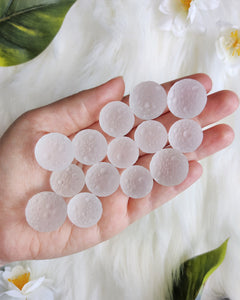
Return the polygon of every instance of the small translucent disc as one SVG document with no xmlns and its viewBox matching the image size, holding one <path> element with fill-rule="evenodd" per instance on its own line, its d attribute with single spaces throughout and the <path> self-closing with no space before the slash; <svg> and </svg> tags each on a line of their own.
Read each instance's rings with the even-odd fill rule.
<svg viewBox="0 0 240 300">
<path fill-rule="evenodd" d="M 118 137 L 123 136 L 129 132 L 133 127 L 135 118 L 129 107 L 129 106 L 122 102 L 118 101 L 114 101 L 109 103 L 103 107 L 100 113 L 99 118 L 99 123 L 103 131 L 109 135 L 109 136 Z"/>
<path fill-rule="evenodd" d="M 72 164 L 69 167 L 61 171 L 54 171 L 51 175 L 50 180 L 50 184 L 52 189 L 55 193 L 64 197 L 71 197 L 79 193 L 83 188 L 85 184 L 85 177 L 83 172 L 81 168 L 76 165 Z"/>
<path fill-rule="evenodd" d="M 129 101 L 129 105 L 134 114 L 139 118 L 145 120 L 155 119 L 163 113 L 167 105 L 167 95 L 163 87 L 157 83 L 152 81 L 147 81 L 141 83 L 136 86 L 130 94 Z"/>
<path fill-rule="evenodd" d="M 118 170 L 112 165 L 109 163 L 101 162 L 96 164 L 89 168 L 86 174 L 85 180 L 87 187 L 89 191 L 98 196 L 103 197 L 108 196 L 112 194 L 118 189 L 120 181 L 120 176 Z"/>
<path fill-rule="evenodd" d="M 109 160 L 115 167 L 120 168 L 126 168 L 134 164 L 137 160 L 139 155 L 139 151 L 137 145 L 134 140 L 131 139 L 127 137 L 121 137 L 113 139 L 109 144 L 108 147 L 107 155 Z"/>
<path fill-rule="evenodd" d="M 42 232 L 49 232 L 57 230 L 64 222 L 66 218 L 67 214 L 67 206 L 63 198 L 53 192 L 44 191 L 34 195 L 28 202 L 25 211 L 26 220 L 31 227 L 37 231 Z"/>
<path fill-rule="evenodd" d="M 49 133 L 40 138 L 37 143 L 35 147 L 35 157 L 39 165 L 43 168 L 50 171 L 61 170 L 66 168 L 70 165 L 74 158 L 73 146 L 69 138 L 62 134 L 58 133 Z"/>
<path fill-rule="evenodd" d="M 183 119 L 174 123 L 171 127 L 169 131 L 169 142 L 172 147 L 173 148 L 179 150 L 179 151 L 184 153 L 191 152 L 195 151 L 200 145 L 202 142 L 203 138 L 203 134 L 201 126 L 195 121 L 190 119 Z"/>
<path fill-rule="evenodd" d="M 141 123 L 137 128 L 134 135 L 134 138 L 138 146 L 143 152 L 148 153 L 154 153 L 158 151 L 164 147 L 166 145 L 168 137 L 167 131 L 166 129 L 160 122 L 152 120 L 148 120 Z"/>
<path fill-rule="evenodd" d="M 101 201 L 94 195 L 90 193 L 82 193 L 75 195 L 70 201 L 67 208 L 68 217 L 73 224 L 77 226 L 82 228 L 86 228 L 91 227 L 97 224 L 97 223 L 100 219 L 102 215 L 103 210 Z"/>
<path fill-rule="evenodd" d="M 199 82 L 195 80 L 191 79 L 182 79 L 174 84 L 170 89 L 168 95 L 167 101 L 169 109 L 174 115 L 180 118 L 185 118 L 187 119 L 192 118 L 200 114 L 204 108 L 206 104 L 207 100 L 207 94 L 205 89 L 203 85 Z"/>
<path fill-rule="evenodd" d="M 172 186 L 177 185 L 184 181 L 188 174 L 189 166 L 188 161 L 184 154 L 183 154 L 177 150 L 173 149 L 162 149 L 153 155 L 152 159 L 150 163 L 150 172 L 155 181 L 160 184 L 166 186 Z"/>
<path fill-rule="evenodd" d="M 144 197 L 150 193 L 152 189 L 153 185 L 153 180 L 149 171 L 145 168 L 141 166 L 136 165 L 130 167 L 123 171 L 120 178 L 120 185 L 122 190 L 128 197 L 135 198 L 140 198 Z"/>
<path fill-rule="evenodd" d="M 80 162 L 83 164 L 87 165 L 91 165 L 103 160 L 107 153 L 107 142 L 105 138 L 99 131 L 90 129 L 85 129 L 76 134 L 72 142 L 74 150 L 75 158 Z"/>
</svg>

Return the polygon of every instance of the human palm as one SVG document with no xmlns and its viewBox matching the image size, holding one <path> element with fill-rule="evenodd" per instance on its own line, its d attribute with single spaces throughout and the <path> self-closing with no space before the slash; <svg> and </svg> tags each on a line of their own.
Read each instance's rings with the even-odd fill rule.
<svg viewBox="0 0 240 300">
<path fill-rule="evenodd" d="M 111 101 L 121 101 L 128 102 L 128 97 L 123 98 L 124 90 L 124 84 L 122 78 L 115 78 L 102 86 L 76 94 L 47 106 L 27 112 L 13 123 L 0 140 L 0 260 L 3 264 L 11 261 L 29 259 L 40 259 L 57 257 L 75 253 L 95 245 L 114 236 L 136 220 L 173 198 L 191 185 L 201 176 L 202 170 L 201 166 L 197 161 L 210 155 L 224 148 L 232 142 L 234 135 L 232 129 L 227 125 L 217 125 L 205 130 L 202 144 L 195 152 L 186 154 L 189 160 L 189 174 L 185 181 L 178 186 L 168 187 L 154 183 L 152 191 L 147 197 L 140 199 L 129 198 L 122 193 L 120 187 L 112 196 L 100 198 L 103 206 L 103 215 L 98 224 L 90 228 L 84 229 L 76 227 L 67 219 L 58 231 L 47 233 L 36 232 L 28 225 L 25 219 L 25 208 L 28 200 L 36 193 L 50 190 L 49 180 L 50 172 L 43 169 L 38 165 L 34 157 L 34 147 L 39 138 L 48 132 L 60 132 L 71 138 L 79 131 L 86 128 L 92 128 L 101 131 L 98 121 L 99 112 L 104 105 Z M 204 127 L 220 120 L 235 111 L 238 106 L 238 97 L 230 91 L 221 91 L 214 94 L 209 95 L 207 104 L 204 110 L 196 119 Z M 211 87 L 211 81 L 207 75 L 201 74 L 196 74 L 189 77 L 200 81 L 209 93 Z M 176 119 L 167 109 L 164 114 L 158 118 L 168 129 Z M 152 155 L 141 153 L 137 164 L 148 167 Z M 162 84 L 167 91 L 175 81 Z M 134 129 L 127 135 L 133 137 Z M 142 120 L 136 119 L 135 126 Z M 106 135 L 107 140 L 112 139 Z"/>
</svg>

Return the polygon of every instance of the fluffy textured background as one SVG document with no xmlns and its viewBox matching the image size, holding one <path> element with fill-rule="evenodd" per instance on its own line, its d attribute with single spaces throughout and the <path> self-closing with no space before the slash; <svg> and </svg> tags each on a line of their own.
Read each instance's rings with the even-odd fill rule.
<svg viewBox="0 0 240 300">
<path fill-rule="evenodd" d="M 37 58 L 25 64 L 14 67 L 0 68 L 0 135 L 21 114 L 30 109 L 44 105 L 84 89 L 98 85 L 115 76 L 123 75 L 126 85 L 126 95 L 136 83 L 145 80 L 154 80 L 160 83 L 185 75 L 197 72 L 205 72 L 210 75 L 213 81 L 213 91 L 221 89 L 231 89 L 240 94 L 239 75 L 238 71 L 229 71 L 228 61 L 219 59 L 215 47 L 220 31 L 217 21 L 230 22 L 236 26 L 240 26 L 240 2 L 236 0 L 221 0 L 217 9 L 209 12 L 208 31 L 202 34 L 193 30 L 177 37 L 170 31 L 164 31 L 161 26 L 162 14 L 159 7 L 161 0 L 100 0 L 78 0 L 69 12 L 60 31 L 50 46 Z M 236 136 L 234 143 L 226 149 L 203 161 L 204 174 L 200 180 L 184 193 L 134 224 L 113 239 L 81 253 L 55 260 L 26 262 L 21 264 L 31 267 L 34 276 L 45 276 L 52 279 L 58 291 L 56 299 L 111 300 L 125 300 L 168 299 L 168 290 L 172 283 L 172 274 L 183 260 L 217 247 L 228 237 L 230 237 L 227 255 L 223 264 L 210 278 L 205 299 L 220 299 L 227 297 L 233 300 L 240 300 L 240 190 L 239 186 L 240 180 L 240 110 L 224 121 L 233 126 Z M 214 13 L 218 19 L 213 18 Z"/>
</svg>

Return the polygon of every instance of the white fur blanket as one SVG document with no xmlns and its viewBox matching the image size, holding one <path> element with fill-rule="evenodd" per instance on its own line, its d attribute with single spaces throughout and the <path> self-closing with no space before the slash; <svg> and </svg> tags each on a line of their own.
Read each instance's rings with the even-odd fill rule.
<svg viewBox="0 0 240 300">
<path fill-rule="evenodd" d="M 188 25 L 187 32 L 175 33 L 174 22 L 169 15 L 170 24 L 163 23 L 164 14 L 159 6 L 168 1 L 152 0 L 100 0 L 79 0 L 73 6 L 67 15 L 60 31 L 52 43 L 40 56 L 29 62 L 15 67 L 0 68 L 0 135 L 21 114 L 27 110 L 47 104 L 63 97 L 100 84 L 115 76 L 123 75 L 126 85 L 126 95 L 136 83 L 145 80 L 153 80 L 160 83 L 196 72 L 204 72 L 211 76 L 213 83 L 213 90 L 228 89 L 240 93 L 240 74 L 238 71 L 239 59 L 232 63 L 222 57 L 216 45 L 220 43 L 219 37 L 223 23 L 229 25 L 240 27 L 240 0 L 215 0 L 216 8 L 202 10 L 201 0 L 191 0 L 196 3 L 195 12 L 201 23 L 197 29 Z M 226 258 L 221 266 L 209 279 L 207 299 L 220 299 L 227 297 L 232 300 L 240 300 L 240 170 L 240 110 L 224 121 L 234 127 L 236 138 L 232 145 L 209 158 L 202 161 L 204 172 L 202 178 L 184 193 L 132 225 L 116 237 L 93 248 L 71 256 L 52 260 L 23 262 L 19 263 L 30 268 L 35 277 L 45 276 L 50 279 L 57 293 L 55 299 L 62 300 L 113 300 L 139 300 L 168 299 L 168 289 L 172 282 L 172 272 L 176 270 L 182 260 L 218 247 L 226 238 L 230 237 Z"/>
</svg>

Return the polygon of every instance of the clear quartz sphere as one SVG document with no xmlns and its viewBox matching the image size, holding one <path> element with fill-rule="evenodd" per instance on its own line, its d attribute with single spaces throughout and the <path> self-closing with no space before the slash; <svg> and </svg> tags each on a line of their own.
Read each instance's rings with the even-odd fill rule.
<svg viewBox="0 0 240 300">
<path fill-rule="evenodd" d="M 63 198 L 53 192 L 44 191 L 34 195 L 28 202 L 25 211 L 26 220 L 29 225 L 35 230 L 41 232 L 49 232 L 57 230 L 64 222 L 66 218 L 67 214 L 67 206 Z"/>
<path fill-rule="evenodd" d="M 141 119 L 146 120 L 154 119 L 160 116 L 164 111 L 167 105 L 167 95 L 164 88 L 156 82 L 150 81 L 140 82 L 137 86 L 136 85 L 130 94 L 129 99 L 129 105 L 132 111 L 137 117 Z"/>
<path fill-rule="evenodd" d="M 120 176 L 118 171 L 114 166 L 109 163 L 104 162 L 100 162 L 90 167 L 87 172 L 85 178 L 86 185 L 89 191 L 97 196 L 101 197 L 105 197 L 110 195 L 114 193 L 118 188 L 120 183 Z"/>
<path fill-rule="evenodd" d="M 137 145 L 134 140 L 133 140 L 128 137 L 121 137 L 113 139 L 109 144 L 108 147 L 107 155 L 109 160 L 115 167 L 120 168 L 126 168 L 134 164 L 137 160 L 139 155 L 139 151 Z"/>
<path fill-rule="evenodd" d="M 169 142 L 172 147 L 173 148 L 179 150 L 179 151 L 184 153 L 191 152 L 195 151 L 201 144 L 203 139 L 203 132 L 201 127 L 196 121 L 189 119 L 183 119 L 174 123 L 171 127 L 169 131 L 168 138 L 169 136 Z"/>
<path fill-rule="evenodd" d="M 102 130 L 110 136 L 114 137 L 118 137 L 126 135 L 133 127 L 135 119 L 133 114 L 130 109 L 128 105 L 120 101 L 114 101 L 105 105 L 100 112 L 99 119 L 99 123 Z"/>
<path fill-rule="evenodd" d="M 190 79 L 183 79 L 176 82 L 170 89 L 168 93 L 167 102 L 170 111 L 176 116 L 180 118 L 185 118 L 187 119 L 192 118 L 200 114 L 203 110 L 206 104 L 207 100 L 207 95 L 206 91 L 204 87 L 201 83 L 196 80 Z"/>
<path fill-rule="evenodd" d="M 167 149 L 163 149 L 155 153 L 152 158 L 150 164 L 150 172 L 154 180 L 158 183 L 165 186 L 173 186 L 177 185 L 181 183 L 186 179 L 189 169 L 189 165 L 186 156 L 177 150 L 168 148 Z"/>
<path fill-rule="evenodd" d="M 81 168 L 74 164 L 71 164 L 69 167 L 61 171 L 55 171 L 51 174 L 50 179 L 50 185 L 53 191 L 57 194 L 64 197 L 72 197 L 80 192 L 83 188 L 85 184 L 85 176 Z"/>
<path fill-rule="evenodd" d="M 105 138 L 99 131 L 91 129 L 86 129 L 77 133 L 73 139 L 72 143 L 73 145 L 75 157 L 77 160 L 83 164 L 87 165 L 91 165 L 103 160 L 107 153 L 107 142 Z"/>
<path fill-rule="evenodd" d="M 154 153 L 158 151 L 164 147 L 166 145 L 168 137 L 167 131 L 165 127 L 159 122 L 154 120 L 149 120 L 141 123 L 137 128 L 134 135 L 134 138 L 138 146 L 143 152 L 148 153 Z"/>
<path fill-rule="evenodd" d="M 131 166 L 124 170 L 120 178 L 120 185 L 122 190 L 128 197 L 135 198 L 135 199 L 142 198 L 149 194 L 151 192 L 153 185 L 153 180 L 149 171 L 145 168 L 141 166 L 137 165 L 133 166 Z"/>
<path fill-rule="evenodd" d="M 74 155 L 72 143 L 69 138 L 62 134 L 58 133 L 50 133 L 41 137 L 36 144 L 35 149 L 35 157 L 39 165 L 43 168 L 50 171 L 62 170 L 68 167 L 74 159 Z"/>
<path fill-rule="evenodd" d="M 69 220 L 75 225 L 78 227 L 82 228 L 86 228 L 91 227 L 97 224 L 100 219 L 102 215 L 103 210 L 101 201 L 94 194 L 88 193 L 79 193 L 72 198 L 68 204 L 67 211 Z"/>
</svg>

